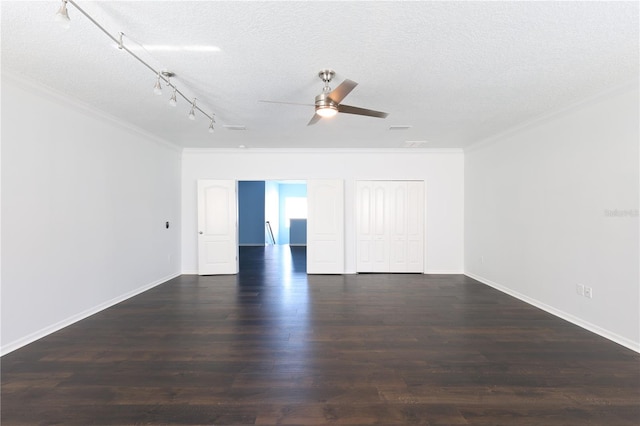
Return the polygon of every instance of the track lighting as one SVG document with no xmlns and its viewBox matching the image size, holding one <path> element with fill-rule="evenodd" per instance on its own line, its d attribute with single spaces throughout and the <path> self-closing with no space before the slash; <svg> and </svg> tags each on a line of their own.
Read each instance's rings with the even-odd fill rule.
<svg viewBox="0 0 640 426">
<path fill-rule="evenodd" d="M 177 98 L 176 96 L 177 90 L 174 86 L 174 89 L 169 101 L 169 104 L 174 107 L 177 105 Z"/>
<path fill-rule="evenodd" d="M 160 74 L 158 73 L 156 82 L 153 89 L 155 94 L 158 95 L 162 95 L 162 87 L 160 81 Z"/>
<path fill-rule="evenodd" d="M 190 111 L 188 117 L 190 120 L 195 120 L 195 114 L 196 102 L 196 98 L 194 98 L 192 102 L 192 106 Z"/>
<path fill-rule="evenodd" d="M 110 33 L 99 23 L 77 4 L 76 0 L 62 0 L 61 6 L 55 16 L 55 20 L 67 29 L 70 25 L 70 21 L 67 6 L 68 3 L 74 7 L 92 23 L 105 34 L 115 43 L 117 48 L 126 52 L 151 71 L 156 75 L 156 81 L 153 88 L 155 94 L 162 95 L 162 85 L 163 81 L 168 87 L 173 89 L 169 102 L 170 106 L 176 106 L 178 96 L 182 97 L 185 101 L 189 102 L 189 98 L 170 81 L 175 74 L 166 70 L 162 71 L 158 71 L 134 52 L 131 47 L 125 45 L 123 41 L 125 35 L 122 31 L 114 35 Z M 195 96 L 191 102 L 191 107 L 188 116 L 189 120 L 195 120 L 196 110 L 203 114 L 206 118 L 210 119 L 209 132 L 213 133 L 215 129 L 213 126 L 215 122 L 214 114 L 209 115 L 201 108 L 196 105 L 196 100 Z M 141 46 L 143 45 L 132 39 L 136 46 Z"/>
<path fill-rule="evenodd" d="M 62 0 L 62 4 L 60 8 L 57 12 L 55 16 L 55 19 L 59 24 L 62 28 L 68 29 L 70 26 L 70 19 L 68 14 L 67 5 L 67 0 Z"/>
</svg>

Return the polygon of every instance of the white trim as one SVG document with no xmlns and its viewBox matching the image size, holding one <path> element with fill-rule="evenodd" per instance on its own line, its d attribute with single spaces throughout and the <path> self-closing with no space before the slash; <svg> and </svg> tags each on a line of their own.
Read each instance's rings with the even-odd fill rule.
<svg viewBox="0 0 640 426">
<path fill-rule="evenodd" d="M 2 70 L 2 79 L 6 78 L 17 85 L 21 88 L 33 94 L 43 96 L 55 102 L 62 103 L 80 113 L 103 120 L 133 134 L 140 136 L 161 146 L 176 152 L 181 153 L 183 148 L 165 139 L 159 137 L 131 124 L 81 101 L 66 94 L 44 85 L 43 84 L 12 72 Z"/>
<path fill-rule="evenodd" d="M 0 348 L 0 356 L 3 356 L 11 352 L 27 345 L 77 322 L 124 301 L 166 282 L 181 275 L 179 272 L 162 278 L 151 283 L 142 286 L 117 297 L 62 320 L 54 324 L 32 333 L 24 337 L 18 339 L 5 345 Z"/>
<path fill-rule="evenodd" d="M 251 149 L 227 148 L 183 148 L 183 154 L 235 154 L 277 154 L 290 153 L 294 154 L 309 153 L 336 154 L 354 154 L 358 155 L 372 153 L 395 154 L 401 154 L 414 155 L 418 153 L 443 154 L 459 154 L 464 153 L 464 149 L 460 148 L 429 148 L 419 149 L 413 148 L 409 149 L 405 148 L 382 148 L 378 149 L 368 148 L 255 148 Z M 277 179 L 267 179 L 271 181 Z"/>
<path fill-rule="evenodd" d="M 487 285 L 529 304 L 585 329 L 634 351 L 640 353 L 640 342 L 636 342 L 574 316 L 537 300 L 524 295 L 511 289 L 487 279 L 465 271 L 465 275 L 478 281 L 483 284 Z"/>
<path fill-rule="evenodd" d="M 424 274 L 430 274 L 439 275 L 437 274 L 444 275 L 464 275 L 464 272 L 459 270 L 426 270 L 425 269 Z"/>
<path fill-rule="evenodd" d="M 181 273 L 181 275 L 198 275 L 198 272 L 199 271 L 190 269 L 191 270 L 183 270 Z"/>
</svg>

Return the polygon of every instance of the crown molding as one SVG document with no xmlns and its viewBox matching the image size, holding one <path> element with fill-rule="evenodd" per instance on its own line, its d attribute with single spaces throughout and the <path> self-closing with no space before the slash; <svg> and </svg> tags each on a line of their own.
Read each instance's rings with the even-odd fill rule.
<svg viewBox="0 0 640 426">
<path fill-rule="evenodd" d="M 508 137 L 519 133 L 525 130 L 545 123 L 567 115 L 586 107 L 603 101 L 625 92 L 634 90 L 637 92 L 639 88 L 639 79 L 635 78 L 609 88 L 560 108 L 544 113 L 491 136 L 480 140 L 469 145 L 464 148 L 464 152 L 470 152 L 490 146 L 503 140 Z"/>
<path fill-rule="evenodd" d="M 63 104 L 82 114 L 107 122 L 128 132 L 154 142 L 160 146 L 181 153 L 183 148 L 165 139 L 161 138 L 105 112 L 57 90 L 43 84 L 37 81 L 17 74 L 12 71 L 2 70 L 1 75 L 2 81 L 8 81 L 33 94 L 44 97 L 54 102 Z"/>
<path fill-rule="evenodd" d="M 377 149 L 367 148 L 241 148 L 230 149 L 228 148 L 183 148 L 183 154 L 244 154 L 248 155 L 255 154 L 354 154 L 358 155 L 367 154 L 400 154 L 405 155 L 428 154 L 464 154 L 463 148 L 381 148 Z"/>
</svg>

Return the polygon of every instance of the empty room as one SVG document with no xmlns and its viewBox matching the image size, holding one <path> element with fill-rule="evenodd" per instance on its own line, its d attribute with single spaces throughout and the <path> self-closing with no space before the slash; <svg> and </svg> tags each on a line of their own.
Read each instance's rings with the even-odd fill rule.
<svg viewBox="0 0 640 426">
<path fill-rule="evenodd" d="M 151 1 L 1 1 L 1 245 L 0 424 L 5 425 L 323 425 L 636 425 L 640 423 L 640 6 L 639 2 Z"/>
</svg>

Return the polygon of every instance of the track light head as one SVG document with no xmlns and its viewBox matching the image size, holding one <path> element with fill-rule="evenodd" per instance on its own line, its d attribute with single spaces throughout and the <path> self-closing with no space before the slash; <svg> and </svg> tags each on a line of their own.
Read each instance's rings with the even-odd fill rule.
<svg viewBox="0 0 640 426">
<path fill-rule="evenodd" d="M 195 112 L 196 102 L 196 98 L 193 99 L 191 109 L 188 116 L 188 118 L 191 120 L 195 120 Z"/>
<path fill-rule="evenodd" d="M 67 0 L 62 0 L 62 4 L 60 8 L 57 12 L 55 16 L 55 19 L 59 24 L 62 28 L 67 29 L 70 27 L 70 19 L 68 14 L 67 5 Z"/>
<path fill-rule="evenodd" d="M 67 7 L 67 3 L 69 3 L 103 32 L 112 40 L 116 42 L 116 47 L 121 50 L 131 55 L 138 61 L 144 65 L 157 75 L 157 78 L 153 89 L 155 94 L 162 95 L 162 79 L 170 91 L 173 88 L 169 103 L 172 107 L 177 105 L 177 95 L 179 94 L 187 103 L 189 98 L 172 83 L 171 79 L 176 74 L 167 70 L 156 70 L 150 65 L 130 50 L 129 47 L 124 45 L 123 40 L 125 35 L 122 31 L 114 35 L 110 34 L 106 29 L 85 11 L 73 0 L 61 0 L 61 5 L 54 17 L 55 21 L 65 28 L 70 28 L 70 19 Z M 210 118 L 209 132 L 214 133 L 215 115 L 212 113 L 210 117 L 204 110 L 196 105 L 196 98 L 193 98 L 188 116 L 189 120 L 196 120 L 195 113 L 197 108 L 206 118 Z M 139 46 L 144 48 L 143 45 L 134 41 Z"/>
<path fill-rule="evenodd" d="M 174 86 L 174 89 L 171 98 L 170 96 L 169 104 L 174 107 L 177 105 L 177 99 L 176 92 L 177 94 L 177 90 Z"/>
<path fill-rule="evenodd" d="M 162 88 L 160 80 L 160 74 L 158 74 L 156 82 L 153 89 L 155 94 L 158 95 L 162 95 Z"/>
</svg>

